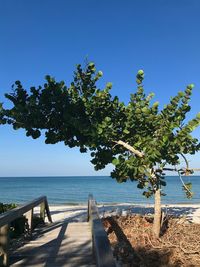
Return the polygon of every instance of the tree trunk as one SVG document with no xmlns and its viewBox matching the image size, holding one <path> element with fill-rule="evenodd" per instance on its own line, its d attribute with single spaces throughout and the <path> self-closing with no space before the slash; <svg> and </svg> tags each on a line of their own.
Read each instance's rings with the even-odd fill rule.
<svg viewBox="0 0 200 267">
<path fill-rule="evenodd" d="M 161 194 L 160 189 L 156 189 L 154 197 L 155 198 L 154 211 L 154 217 L 153 228 L 153 232 L 157 238 L 158 237 L 160 236 L 161 222 Z"/>
</svg>

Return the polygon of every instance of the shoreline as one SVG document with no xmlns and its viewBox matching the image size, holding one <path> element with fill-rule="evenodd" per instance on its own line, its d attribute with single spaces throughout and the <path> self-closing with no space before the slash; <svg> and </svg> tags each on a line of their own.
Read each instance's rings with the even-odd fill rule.
<svg viewBox="0 0 200 267">
<path fill-rule="evenodd" d="M 136 202 L 97 202 L 97 205 L 100 206 L 125 206 L 123 205 L 130 206 L 140 206 L 147 207 L 145 206 L 153 207 L 154 205 L 154 203 Z M 55 207 L 56 206 L 75 206 L 73 207 L 87 206 L 88 202 L 74 202 L 58 203 L 54 203 L 48 202 L 49 206 Z M 175 206 L 194 207 L 199 206 L 200 208 L 200 200 L 199 203 L 178 202 L 176 203 L 166 203 L 164 202 L 160 205 L 163 206 L 168 206 L 170 207 Z M 30 201 L 28 201 L 21 203 L 17 203 L 13 201 L 8 203 L 15 203 L 18 205 L 23 205 Z"/>
<path fill-rule="evenodd" d="M 100 217 L 114 216 L 117 215 L 121 216 L 125 216 L 129 214 L 139 214 L 143 215 L 148 214 L 153 214 L 154 210 L 153 208 L 153 204 L 133 204 L 121 203 L 119 204 L 107 204 L 109 205 L 98 204 L 99 211 Z M 66 220 L 74 222 L 83 221 L 87 221 L 87 204 L 81 205 L 51 205 L 50 203 L 49 208 L 54 222 Z M 190 222 L 196 223 L 200 224 L 200 204 L 162 204 L 162 207 L 165 213 L 177 217 L 184 217 Z M 36 214 L 39 214 L 39 206 L 34 209 Z"/>
</svg>

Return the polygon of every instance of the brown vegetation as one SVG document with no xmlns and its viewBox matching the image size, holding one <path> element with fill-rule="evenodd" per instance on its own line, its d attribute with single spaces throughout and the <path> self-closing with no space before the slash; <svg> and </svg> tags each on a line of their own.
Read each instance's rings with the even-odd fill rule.
<svg viewBox="0 0 200 267">
<path fill-rule="evenodd" d="M 153 220 L 150 216 L 134 215 L 127 215 L 129 216 L 121 217 L 117 216 L 104 218 L 103 221 L 105 228 L 114 251 L 114 255 L 123 267 L 196 267 L 200 266 L 200 225 L 188 222 L 185 218 L 167 218 L 163 225 L 161 238 L 156 238 L 152 233 L 152 224 Z"/>
</svg>

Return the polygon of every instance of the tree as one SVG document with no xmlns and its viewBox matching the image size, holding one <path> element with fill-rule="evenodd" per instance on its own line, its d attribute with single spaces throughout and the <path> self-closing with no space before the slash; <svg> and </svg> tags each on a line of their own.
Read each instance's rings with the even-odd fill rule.
<svg viewBox="0 0 200 267">
<path fill-rule="evenodd" d="M 155 235 L 159 237 L 161 222 L 161 201 L 162 189 L 166 184 L 164 172 L 171 164 L 174 171 L 179 163 L 182 156 L 185 160 L 185 154 L 193 154 L 200 149 L 200 142 L 190 134 L 193 130 L 200 125 L 200 115 L 185 123 L 186 114 L 190 111 L 189 101 L 192 93 L 193 85 L 188 85 L 184 92 L 180 92 L 161 110 L 156 102 L 152 103 L 153 94 L 145 95 L 143 87 L 144 72 L 140 70 L 137 75 L 137 91 L 130 96 L 130 100 L 128 104 L 119 101 L 118 97 L 112 97 L 110 93 L 113 84 L 108 83 L 104 89 L 98 89 L 97 82 L 102 75 L 101 71 L 97 72 L 94 63 L 89 63 L 85 69 L 78 65 L 71 84 L 68 88 L 63 81 L 57 82 L 51 76 L 46 76 L 46 83 L 42 86 L 30 88 L 30 92 L 23 88 L 20 82 L 16 81 L 11 94 L 5 95 L 13 104 L 13 108 L 3 110 L 2 123 L 12 124 L 14 129 L 24 128 L 27 136 L 38 138 L 44 130 L 45 134 L 45 143 L 54 144 L 61 141 L 70 147 L 79 147 L 81 152 L 91 151 L 92 162 L 97 170 L 104 168 L 108 163 L 113 163 L 115 167 L 110 176 L 120 182 L 125 182 L 129 179 L 137 182 L 138 187 L 145 190 L 143 193 L 146 197 L 155 196 L 155 204 L 154 223 L 153 230 Z M 187 195 L 191 196 L 189 185 L 184 185 Z M 184 170 L 180 168 L 179 172 L 190 173 L 189 166 Z"/>
</svg>

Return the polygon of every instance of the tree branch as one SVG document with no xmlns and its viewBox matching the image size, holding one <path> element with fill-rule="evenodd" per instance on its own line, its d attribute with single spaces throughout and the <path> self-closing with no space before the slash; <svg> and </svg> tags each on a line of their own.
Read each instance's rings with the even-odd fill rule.
<svg viewBox="0 0 200 267">
<path fill-rule="evenodd" d="M 169 171 L 179 171 L 175 168 L 164 168 L 160 170 Z M 159 169 L 158 168 L 158 170 L 159 170 Z"/>
<path fill-rule="evenodd" d="M 180 153 L 180 154 L 183 158 L 186 164 L 186 169 L 189 169 L 189 163 L 187 159 L 186 158 L 183 153 Z"/>
<path fill-rule="evenodd" d="M 183 158 L 186 164 L 186 167 L 184 171 L 185 171 L 185 175 L 188 175 L 192 173 L 190 172 L 199 171 L 200 171 L 200 169 L 198 168 L 189 168 L 189 163 L 184 154 L 180 153 L 180 154 Z"/>
<path fill-rule="evenodd" d="M 127 143 L 123 142 L 125 141 L 120 140 L 118 141 L 112 141 L 118 145 L 122 145 L 122 146 L 136 155 L 141 158 L 145 155 L 141 152 L 137 150 Z"/>
<path fill-rule="evenodd" d="M 186 185 L 183 180 L 179 171 L 178 170 L 178 175 L 181 182 L 186 191 L 190 194 L 191 197 L 193 194 Z"/>
</svg>

